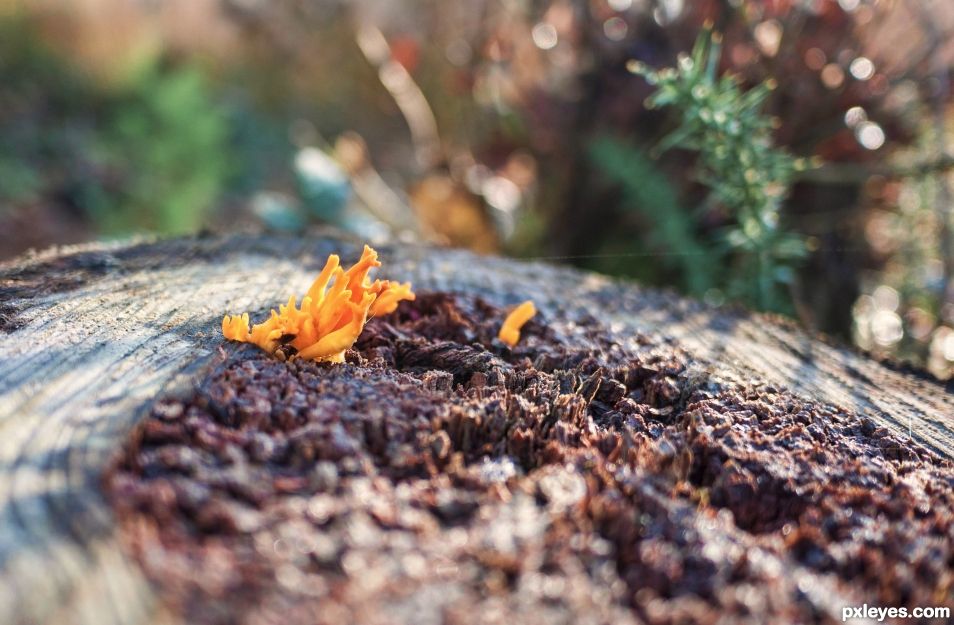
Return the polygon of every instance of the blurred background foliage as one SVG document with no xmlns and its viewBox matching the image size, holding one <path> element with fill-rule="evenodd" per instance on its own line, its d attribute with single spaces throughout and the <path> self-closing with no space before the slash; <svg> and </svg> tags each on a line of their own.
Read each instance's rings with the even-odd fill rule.
<svg viewBox="0 0 954 625">
<path fill-rule="evenodd" d="M 146 232 L 177 234 L 208 228 L 301 231 L 328 222 L 368 238 L 437 243 L 579 265 L 677 290 L 719 305 L 735 302 L 796 317 L 809 328 L 834 334 L 878 355 L 911 361 L 946 379 L 954 366 L 954 247 L 949 136 L 954 119 L 950 83 L 954 57 L 954 14 L 947 0 L 300 0 L 277 3 L 260 0 L 0 0 L 0 259 L 37 247 Z"/>
</svg>

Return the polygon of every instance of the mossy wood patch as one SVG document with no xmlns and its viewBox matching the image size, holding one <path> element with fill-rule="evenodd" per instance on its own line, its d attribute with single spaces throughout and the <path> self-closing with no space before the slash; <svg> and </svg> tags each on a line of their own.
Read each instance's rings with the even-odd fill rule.
<svg viewBox="0 0 954 625">
<path fill-rule="evenodd" d="M 158 396 L 187 393 L 199 376 L 245 347 L 226 343 L 220 333 L 221 314 L 228 310 L 263 311 L 308 285 L 331 252 L 350 262 L 359 258 L 360 243 L 327 233 L 307 239 L 259 236 L 211 237 L 66 248 L 19 259 L 0 270 L 0 623 L 141 623 L 161 621 L 153 588 L 120 548 L 111 512 L 102 495 L 102 473 L 129 432 Z M 393 246 L 379 248 L 386 270 L 381 277 L 412 282 L 417 292 L 440 291 L 480 298 L 504 311 L 531 297 L 543 320 L 569 328 L 596 319 L 622 339 L 640 334 L 690 353 L 695 371 L 709 379 L 746 386 L 753 383 L 788 390 L 818 405 L 831 405 L 890 430 L 943 457 L 954 457 L 954 395 L 947 387 L 922 376 L 892 370 L 853 351 L 819 340 L 776 318 L 708 307 L 676 296 L 569 269 L 474 255 L 466 252 Z"/>
</svg>

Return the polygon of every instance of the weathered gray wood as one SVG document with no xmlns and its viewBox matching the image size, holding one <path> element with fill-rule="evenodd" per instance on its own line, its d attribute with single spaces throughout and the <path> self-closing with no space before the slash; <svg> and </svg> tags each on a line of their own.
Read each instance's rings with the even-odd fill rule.
<svg viewBox="0 0 954 625">
<path fill-rule="evenodd" d="M 338 250 L 346 260 L 358 254 L 357 242 L 326 235 L 306 239 L 240 236 L 92 246 L 55 250 L 0 267 L 0 389 L 0 623 L 139 623 L 164 621 L 147 583 L 119 549 L 108 510 L 99 493 L 100 472 L 128 430 L 156 395 L 183 390 L 225 345 L 217 329 L 222 313 L 263 310 L 305 289 L 327 254 Z M 667 294 L 564 268 L 476 256 L 467 252 L 383 246 L 384 276 L 413 281 L 416 290 L 445 290 L 477 294 L 506 306 L 531 297 L 546 317 L 560 324 L 584 314 L 645 333 L 668 336 L 694 354 L 710 375 L 744 383 L 756 379 L 867 415 L 945 456 L 954 457 L 954 394 L 935 381 L 895 372 L 848 349 L 832 346 L 768 317 L 714 309 Z M 592 298 L 612 292 L 612 308 L 593 310 Z"/>
</svg>

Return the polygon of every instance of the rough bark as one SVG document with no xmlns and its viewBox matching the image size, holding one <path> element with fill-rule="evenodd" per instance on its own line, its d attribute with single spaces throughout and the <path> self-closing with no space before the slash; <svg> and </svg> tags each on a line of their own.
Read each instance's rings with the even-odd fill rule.
<svg viewBox="0 0 954 625">
<path fill-rule="evenodd" d="M 101 473 L 125 435 L 157 396 L 185 391 L 220 349 L 236 349 L 221 340 L 218 324 L 223 312 L 262 311 L 305 289 L 329 252 L 339 252 L 344 260 L 358 257 L 359 245 L 334 234 L 306 238 L 238 236 L 102 245 L 54 250 L 0 267 L 0 621 L 7 623 L 133 623 L 162 621 L 151 588 L 118 546 L 111 517 L 100 491 Z M 477 256 L 465 252 L 396 246 L 379 248 L 386 267 L 383 276 L 413 281 L 416 290 L 439 290 L 478 295 L 498 306 L 509 306 L 531 297 L 544 315 L 569 319 L 593 316 L 614 327 L 669 339 L 691 353 L 712 376 L 742 383 L 759 380 L 865 416 L 949 458 L 954 457 L 954 392 L 926 376 L 893 370 L 851 350 L 808 335 L 784 320 L 727 309 L 714 309 L 672 295 L 564 268 Z"/>
</svg>

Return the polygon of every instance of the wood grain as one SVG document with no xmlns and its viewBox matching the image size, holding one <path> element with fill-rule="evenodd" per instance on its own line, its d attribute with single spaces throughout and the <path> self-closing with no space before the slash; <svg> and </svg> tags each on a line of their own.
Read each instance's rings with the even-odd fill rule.
<svg viewBox="0 0 954 625">
<path fill-rule="evenodd" d="M 0 623 L 150 623 L 167 621 L 148 584 L 120 549 L 99 485 L 101 472 L 125 435 L 156 396 L 185 391 L 200 372 L 233 347 L 222 342 L 218 327 L 223 312 L 262 311 L 305 289 L 328 253 L 337 251 L 345 262 L 358 257 L 359 242 L 326 233 L 307 238 L 251 236 L 212 237 L 65 248 L 21 259 L 0 267 Z M 479 295 L 496 304 L 508 306 L 532 297 L 547 322 L 568 323 L 590 314 L 607 324 L 668 339 L 691 352 L 708 375 L 741 383 L 757 380 L 798 392 L 818 402 L 850 409 L 907 436 L 945 457 L 954 457 L 954 392 L 930 378 L 894 371 L 849 349 L 815 339 L 790 324 L 769 317 L 709 307 L 668 294 L 565 268 L 472 255 L 464 251 L 380 246 L 384 276 L 413 281 L 416 290 L 445 290 Z"/>
</svg>

